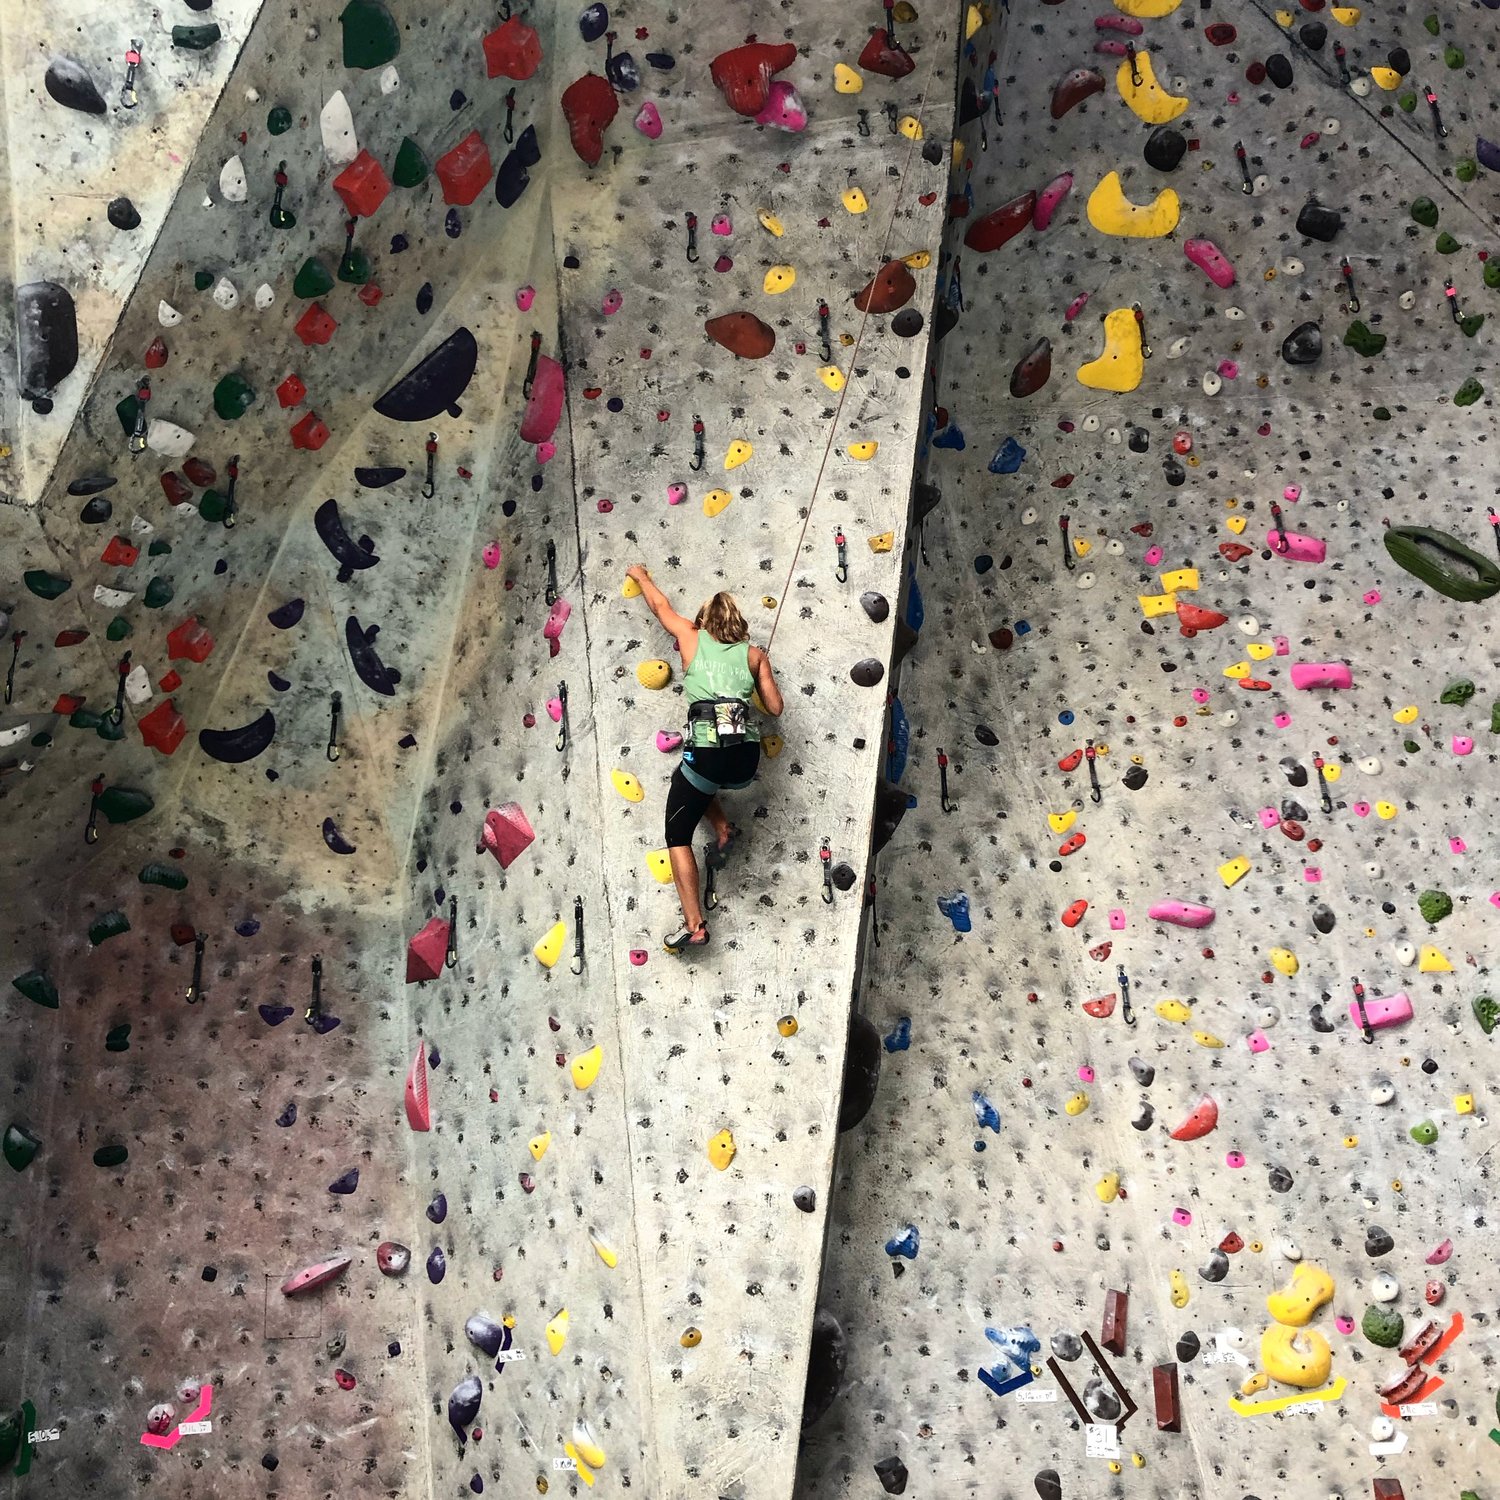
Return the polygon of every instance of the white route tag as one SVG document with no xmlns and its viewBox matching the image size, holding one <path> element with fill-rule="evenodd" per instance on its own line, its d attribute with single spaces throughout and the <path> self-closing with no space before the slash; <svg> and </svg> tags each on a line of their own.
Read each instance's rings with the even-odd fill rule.
<svg viewBox="0 0 1500 1500">
<path fill-rule="evenodd" d="M 1058 1394 L 1055 1388 L 1039 1388 L 1033 1386 L 1020 1389 L 1016 1394 L 1017 1403 L 1026 1404 L 1056 1402 Z"/>
<path fill-rule="evenodd" d="M 1119 1434 L 1116 1426 L 1105 1424 L 1088 1424 L 1085 1429 L 1086 1437 L 1086 1457 L 1095 1457 L 1111 1459 L 1118 1458 L 1120 1453 Z"/>
<path fill-rule="evenodd" d="M 212 1433 L 212 1420 L 187 1421 L 179 1424 L 179 1430 L 182 1435 L 197 1435 Z"/>
</svg>

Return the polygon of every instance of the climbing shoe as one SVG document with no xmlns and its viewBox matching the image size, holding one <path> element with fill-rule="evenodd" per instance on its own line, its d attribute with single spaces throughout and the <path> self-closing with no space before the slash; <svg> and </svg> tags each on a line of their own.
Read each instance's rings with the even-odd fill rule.
<svg viewBox="0 0 1500 1500">
<path fill-rule="evenodd" d="M 702 924 L 696 929 L 691 929 L 685 925 L 664 938 L 664 947 L 667 952 L 676 955 L 690 948 L 699 948 L 707 946 L 709 941 L 709 934 L 706 924 Z"/>
</svg>

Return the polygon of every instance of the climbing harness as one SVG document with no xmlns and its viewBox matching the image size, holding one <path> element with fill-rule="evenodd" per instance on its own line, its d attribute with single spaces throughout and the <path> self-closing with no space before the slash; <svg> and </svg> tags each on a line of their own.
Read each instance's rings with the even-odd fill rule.
<svg viewBox="0 0 1500 1500">
<path fill-rule="evenodd" d="M 581 975 L 584 967 L 584 952 L 583 898 L 575 894 L 574 911 L 575 944 L 571 965 L 571 972 L 576 975 Z"/>
<path fill-rule="evenodd" d="M 948 782 L 948 769 L 949 761 L 944 750 L 940 747 L 936 751 L 940 783 L 940 803 L 942 810 L 945 814 L 950 814 L 956 811 L 956 805 L 950 802 Z"/>
<path fill-rule="evenodd" d="M 336 690 L 331 694 L 330 709 L 330 721 L 326 751 L 327 761 L 334 762 L 339 760 L 342 751 L 338 742 L 342 699 L 340 691 Z"/>
<path fill-rule="evenodd" d="M 104 778 L 100 776 L 95 778 L 91 784 L 91 799 L 89 815 L 84 833 L 84 840 L 87 845 L 95 845 L 99 837 L 97 824 L 99 799 L 105 788 Z"/>
<path fill-rule="evenodd" d="M 688 706 L 686 740 L 692 748 L 731 747 L 760 740 L 759 727 L 750 720 L 748 705 L 743 699 L 729 697 L 716 697 L 697 700 Z"/>
<path fill-rule="evenodd" d="M 422 488 L 421 493 L 424 498 L 432 498 L 435 493 L 435 462 L 438 445 L 438 437 L 436 432 L 430 432 L 425 444 L 426 462 L 426 471 L 425 482 Z"/>
<path fill-rule="evenodd" d="M 846 548 L 847 543 L 841 527 L 837 526 L 833 529 L 837 558 L 837 565 L 835 575 L 838 582 L 845 584 L 848 580 L 848 568 Z"/>
<path fill-rule="evenodd" d="M 825 904 L 834 904 L 834 889 L 832 881 L 832 874 L 830 840 L 826 837 L 820 842 L 819 857 L 822 868 L 822 896 Z"/>
<path fill-rule="evenodd" d="M 192 979 L 185 993 L 186 1004 L 198 1004 L 203 999 L 203 984 L 202 980 L 203 960 L 206 944 L 206 937 L 202 934 L 196 934 L 194 944 L 194 954 Z"/>
<path fill-rule="evenodd" d="M 25 636 L 25 632 L 18 631 L 12 634 L 12 656 L 6 676 L 4 694 L 4 700 L 7 705 L 13 701 L 15 680 L 20 649 Z"/>
</svg>

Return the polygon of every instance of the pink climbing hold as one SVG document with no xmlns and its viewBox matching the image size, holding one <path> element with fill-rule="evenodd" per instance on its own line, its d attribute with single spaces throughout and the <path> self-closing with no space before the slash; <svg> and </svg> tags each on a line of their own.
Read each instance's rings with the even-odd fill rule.
<svg viewBox="0 0 1500 1500">
<path fill-rule="evenodd" d="M 571 613 L 571 606 L 567 600 L 559 598 L 551 607 L 543 632 L 544 638 L 550 641 L 559 640 Z"/>
<path fill-rule="evenodd" d="M 1064 314 L 1066 322 L 1070 323 L 1076 319 L 1087 303 L 1091 295 L 1089 292 L 1083 292 L 1070 303 Z"/>
<path fill-rule="evenodd" d="M 538 443 L 550 438 L 556 429 L 561 416 L 564 396 L 564 374 L 562 366 L 555 360 L 544 354 L 539 355 L 525 412 L 522 419 L 520 435 L 524 442 Z"/>
<path fill-rule="evenodd" d="M 649 955 L 646 949 L 631 949 L 628 953 L 629 961 L 632 965 L 638 967 L 642 966 L 647 962 Z"/>
<path fill-rule="evenodd" d="M 1143 557 L 1143 565 L 1154 569 L 1164 558 L 1164 551 L 1162 546 L 1153 544 L 1146 552 Z"/>
<path fill-rule="evenodd" d="M 281 1287 L 282 1294 L 289 1296 L 319 1287 L 343 1274 L 353 1262 L 350 1255 L 339 1255 L 308 1266 L 288 1277 Z M 211 1384 L 205 1383 L 203 1389 L 205 1393 L 212 1391 Z"/>
<path fill-rule="evenodd" d="M 1132 17 L 1111 14 L 1096 17 L 1094 24 L 1097 31 L 1115 31 L 1132 36 L 1141 36 L 1145 30 L 1141 21 Z"/>
<path fill-rule="evenodd" d="M 638 132 L 652 140 L 658 139 L 662 135 L 663 126 L 659 110 L 654 102 L 646 101 L 637 112 L 633 123 Z"/>
<path fill-rule="evenodd" d="M 1220 288 L 1227 288 L 1233 284 L 1236 278 L 1234 266 L 1212 241 L 1201 238 L 1193 238 L 1186 241 L 1183 248 L 1185 257 L 1202 271 Z"/>
<path fill-rule="evenodd" d="M 674 506 L 682 504 L 687 498 L 687 486 L 679 482 L 675 482 L 667 486 L 666 494 L 667 504 Z"/>
<path fill-rule="evenodd" d="M 1128 44 L 1122 41 L 1114 40 L 1101 40 L 1095 43 L 1094 49 L 1095 53 L 1118 57 L 1125 57 L 1130 49 Z"/>
<path fill-rule="evenodd" d="M 1446 1263 L 1451 1257 L 1454 1248 L 1451 1239 L 1446 1239 L 1425 1256 L 1426 1263 L 1430 1265 L 1438 1265 Z"/>
<path fill-rule="evenodd" d="M 1074 180 L 1073 172 L 1064 172 L 1047 184 L 1037 196 L 1032 215 L 1033 230 L 1042 231 L 1048 228 L 1056 211 L 1071 191 Z"/>
<path fill-rule="evenodd" d="M 714 216 L 710 225 L 711 232 L 715 235 L 723 237 L 732 234 L 732 221 L 729 215 L 725 213 L 719 213 Z"/>
<path fill-rule="evenodd" d="M 485 568 L 492 570 L 498 567 L 502 559 L 502 550 L 500 544 L 496 541 L 492 541 L 485 546 L 482 551 L 482 558 Z"/>
<path fill-rule="evenodd" d="M 1270 1049 L 1270 1043 L 1263 1030 L 1256 1029 L 1246 1037 L 1246 1045 L 1252 1053 L 1261 1053 Z"/>
<path fill-rule="evenodd" d="M 622 294 L 616 289 L 611 289 L 602 300 L 601 309 L 606 316 L 612 316 L 619 311 L 623 303 Z"/>
<path fill-rule="evenodd" d="M 1279 556 L 1291 560 L 1321 563 L 1326 560 L 1326 541 L 1308 535 L 1279 529 L 1267 531 L 1266 545 Z"/>
<path fill-rule="evenodd" d="M 665 730 L 659 730 L 656 735 L 656 747 L 663 753 L 672 753 L 679 749 L 683 742 L 683 736 L 677 732 Z"/>
<path fill-rule="evenodd" d="M 1296 663 L 1290 667 L 1292 685 L 1299 690 L 1311 690 L 1320 688 L 1347 689 L 1352 688 L 1352 677 L 1349 667 L 1342 663 Z"/>
<path fill-rule="evenodd" d="M 415 1131 L 425 1132 L 431 1129 L 431 1116 L 428 1089 L 426 1047 L 425 1042 L 419 1042 L 416 1053 L 409 1069 L 405 1085 L 405 1111 L 410 1128 Z"/>
<path fill-rule="evenodd" d="M 561 699 L 557 697 L 553 697 L 546 702 L 546 710 L 549 717 L 555 722 L 561 722 L 563 714 L 563 707 Z"/>
<path fill-rule="evenodd" d="M 410 984 L 438 978 L 443 971 L 450 934 L 449 922 L 440 917 L 434 917 L 409 941 L 407 954 L 406 983 Z"/>
<path fill-rule="evenodd" d="M 1152 920 L 1190 928 L 1204 928 L 1214 920 L 1215 912 L 1209 907 L 1172 900 L 1153 904 L 1148 910 L 1148 915 Z"/>
<path fill-rule="evenodd" d="M 1454 735 L 1451 742 L 1452 752 L 1458 756 L 1466 756 L 1472 753 L 1474 746 L 1474 741 L 1471 737 Z"/>
<path fill-rule="evenodd" d="M 518 309 L 524 312 L 530 310 L 535 298 L 535 288 L 529 284 L 518 289 L 515 295 L 515 299 Z"/>
<path fill-rule="evenodd" d="M 1413 1017 L 1413 1008 L 1409 996 L 1403 991 L 1386 997 L 1367 998 L 1350 1002 L 1349 1011 L 1351 1020 L 1358 1029 L 1380 1030 L 1407 1022 Z"/>
<path fill-rule="evenodd" d="M 544 465 L 556 456 L 556 444 L 548 440 L 537 444 L 536 457 L 539 465 Z"/>
<path fill-rule="evenodd" d="M 535 833 L 523 809 L 516 802 L 507 802 L 487 812 L 482 833 L 482 846 L 493 854 L 504 870 L 535 841 Z"/>
<path fill-rule="evenodd" d="M 793 133 L 801 132 L 807 126 L 807 114 L 799 94 L 792 84 L 778 80 L 771 83 L 766 104 L 753 116 L 757 124 L 769 126 Z"/>
</svg>

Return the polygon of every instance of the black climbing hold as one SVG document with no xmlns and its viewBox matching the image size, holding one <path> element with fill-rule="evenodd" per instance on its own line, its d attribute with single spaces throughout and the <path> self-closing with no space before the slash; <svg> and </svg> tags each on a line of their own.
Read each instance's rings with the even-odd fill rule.
<svg viewBox="0 0 1500 1500">
<path fill-rule="evenodd" d="M 1291 86 L 1294 80 L 1293 70 L 1289 59 L 1281 53 L 1275 53 L 1265 59 L 1266 74 L 1278 88 L 1285 89 Z"/>
<path fill-rule="evenodd" d="M 1284 1167 L 1278 1165 L 1272 1167 L 1268 1175 L 1268 1182 L 1272 1190 L 1278 1193 L 1285 1193 L 1290 1191 L 1294 1184 L 1293 1174 Z"/>
<path fill-rule="evenodd" d="M 1314 52 L 1320 51 L 1326 43 L 1327 35 L 1327 27 L 1323 22 L 1313 21 L 1301 26 L 1299 30 L 1299 38 L 1304 46 Z"/>
<path fill-rule="evenodd" d="M 1320 905 L 1313 910 L 1312 921 L 1316 930 L 1325 935 L 1332 932 L 1336 919 L 1332 910 L 1326 906 Z"/>
<path fill-rule="evenodd" d="M 1309 321 L 1300 325 L 1291 332 L 1283 342 L 1281 348 L 1282 357 L 1287 363 L 1298 366 L 1315 364 L 1321 355 L 1323 346 L 1321 330 L 1317 323 Z"/>
<path fill-rule="evenodd" d="M 1034 1478 L 1034 1487 L 1040 1500 L 1062 1500 L 1063 1493 L 1060 1477 L 1057 1471 L 1049 1468 L 1039 1471 Z"/>
<path fill-rule="evenodd" d="M 519 200 L 529 183 L 529 174 L 516 152 L 512 149 L 504 158 L 497 174 L 495 184 L 496 199 L 502 208 L 509 208 Z"/>
<path fill-rule="evenodd" d="M 894 333 L 903 338 L 911 338 L 920 333 L 924 325 L 924 319 L 921 313 L 911 306 L 898 311 L 891 321 L 891 328 Z"/>
<path fill-rule="evenodd" d="M 295 1124 L 298 1117 L 297 1106 L 295 1102 L 289 1102 L 275 1121 L 279 1128 L 290 1128 Z"/>
<path fill-rule="evenodd" d="M 1314 1030 L 1322 1034 L 1331 1034 L 1336 1030 L 1335 1026 L 1328 1021 L 1320 1003 L 1316 1003 L 1310 1007 L 1310 1020 Z"/>
<path fill-rule="evenodd" d="M 426 1208 L 426 1215 L 431 1223 L 438 1224 L 443 1223 L 447 1217 L 448 1205 L 445 1193 L 438 1192 Z"/>
<path fill-rule="evenodd" d="M 1166 455 L 1163 460 L 1163 476 L 1167 484 L 1171 487 L 1180 487 L 1185 483 L 1186 472 L 1182 465 L 1172 455 Z"/>
<path fill-rule="evenodd" d="M 1411 70 L 1411 59 L 1407 50 L 1401 46 L 1390 50 L 1387 59 L 1389 67 L 1400 76 L 1405 77 Z"/>
<path fill-rule="evenodd" d="M 855 664 L 850 670 L 850 677 L 859 686 L 872 687 L 878 684 L 884 677 L 884 666 L 877 658 L 865 658 Z"/>
<path fill-rule="evenodd" d="M 218 761 L 231 764 L 244 763 L 257 757 L 270 745 L 276 734 L 276 719 L 271 710 L 267 709 L 255 719 L 243 725 L 227 730 L 202 729 L 199 733 L 199 744 L 205 754 Z"/>
<path fill-rule="evenodd" d="M 889 843 L 904 817 L 909 805 L 908 793 L 883 778 L 877 784 L 872 833 L 872 852 L 877 853 Z"/>
<path fill-rule="evenodd" d="M 909 1474 L 907 1467 L 897 1456 L 892 1456 L 877 1462 L 874 1466 L 875 1472 L 885 1492 L 894 1495 L 904 1494 L 908 1480 Z"/>
<path fill-rule="evenodd" d="M 139 227 L 142 219 L 129 197 L 121 196 L 114 199 L 108 204 L 106 212 L 108 220 L 112 226 L 123 231 L 130 231 Z"/>
<path fill-rule="evenodd" d="M 938 305 L 934 322 L 934 341 L 939 341 L 958 324 L 959 319 L 958 310 L 945 301 Z"/>
<path fill-rule="evenodd" d="M 1131 451 L 1138 453 L 1144 453 L 1149 451 L 1150 436 L 1147 430 L 1138 426 L 1132 426 L 1128 435 L 1127 444 Z"/>
<path fill-rule="evenodd" d="M 793 1195 L 793 1202 L 798 1210 L 807 1213 L 815 1212 L 817 1197 L 815 1189 L 804 1185 L 795 1189 Z"/>
<path fill-rule="evenodd" d="M 335 854 L 346 856 L 356 853 L 356 848 L 345 839 L 332 818 L 325 818 L 322 827 L 322 836 L 327 847 Z"/>
<path fill-rule="evenodd" d="M 54 282 L 42 281 L 22 285 L 15 292 L 15 314 L 21 394 L 40 413 L 50 412 L 50 395 L 75 368 L 79 354 L 76 308 L 69 292 Z"/>
<path fill-rule="evenodd" d="M 898 666 L 917 641 L 918 633 L 905 618 L 897 619 L 893 636 L 892 657 L 892 666 Z"/>
<path fill-rule="evenodd" d="M 980 744 L 990 747 L 998 746 L 998 736 L 988 725 L 980 724 L 975 726 L 974 734 L 976 739 Z"/>
<path fill-rule="evenodd" d="M 1201 1345 L 1199 1338 L 1193 1330 L 1188 1330 L 1179 1337 L 1176 1343 L 1175 1350 L 1178 1360 L 1183 1363 L 1190 1363 L 1200 1351 Z"/>
<path fill-rule="evenodd" d="M 1343 226 L 1342 216 L 1335 210 L 1314 202 L 1307 202 L 1300 211 L 1295 225 L 1297 232 L 1309 238 L 1325 242 L 1332 242 Z"/>
<path fill-rule="evenodd" d="M 358 544 L 350 537 L 344 525 L 336 500 L 329 498 L 315 512 L 315 529 L 329 551 L 341 565 L 337 578 L 339 582 L 348 582 L 356 571 L 366 570 L 376 565 L 380 560 L 373 550 L 373 544 L 363 537 Z"/>
<path fill-rule="evenodd" d="M 852 1129 L 863 1120 L 873 1103 L 879 1080 L 882 1048 L 880 1033 L 867 1017 L 854 1011 L 850 1018 L 837 1130 L 842 1132 Z"/>
<path fill-rule="evenodd" d="M 368 687 L 383 696 L 393 696 L 401 675 L 399 671 L 386 667 L 372 645 L 380 626 L 363 629 L 355 616 L 350 615 L 346 621 L 345 634 L 347 647 L 357 674 Z"/>
<path fill-rule="evenodd" d="M 96 115 L 107 114 L 107 106 L 84 65 L 74 57 L 63 55 L 53 60 L 47 68 L 44 81 L 47 92 L 54 100 L 65 107 Z"/>
<path fill-rule="evenodd" d="M 929 140 L 923 147 L 922 154 L 923 160 L 930 165 L 940 165 L 943 159 L 943 148 L 938 142 Z"/>
<path fill-rule="evenodd" d="M 1064 1362 L 1075 1362 L 1084 1354 L 1084 1345 L 1077 1335 L 1067 1330 L 1058 1330 L 1051 1335 L 1049 1343 L 1053 1355 Z"/>
<path fill-rule="evenodd" d="M 1394 1239 L 1382 1226 L 1372 1225 L 1366 1229 L 1364 1249 L 1371 1258 L 1379 1258 L 1394 1249 Z"/>
<path fill-rule="evenodd" d="M 171 30 L 172 45 L 183 50 L 203 52 L 207 50 L 221 40 L 222 32 L 217 24 L 210 23 L 205 25 L 194 26 L 174 25 Z"/>
<path fill-rule="evenodd" d="M 394 420 L 408 422 L 426 422 L 445 412 L 454 417 L 462 415 L 456 403 L 472 379 L 478 359 L 478 346 L 474 334 L 466 327 L 460 327 L 374 402 L 374 409 L 380 414 Z"/>
<path fill-rule="evenodd" d="M 609 11 L 603 3 L 591 3 L 579 15 L 578 24 L 583 41 L 592 42 L 603 36 L 609 25 Z"/>
<path fill-rule="evenodd" d="M 306 602 L 299 596 L 269 611 L 267 617 L 270 623 L 278 629 L 289 629 L 296 625 L 303 616 Z"/>
<path fill-rule="evenodd" d="M 416 308 L 420 315 L 426 315 L 433 306 L 434 294 L 431 282 L 423 284 L 419 289 L 416 299 Z"/>
<path fill-rule="evenodd" d="M 1122 779 L 1126 788 L 1133 791 L 1138 791 L 1147 783 L 1148 774 L 1144 767 L 1132 766 L 1124 775 Z"/>
<path fill-rule="evenodd" d="M 292 1007 L 286 1006 L 275 1006 L 262 1003 L 257 1007 L 259 1015 L 266 1024 L 274 1027 L 280 1025 L 294 1013 Z"/>
<path fill-rule="evenodd" d="M 446 235 L 453 240 L 460 237 L 463 231 L 463 222 L 457 207 L 450 207 L 445 215 L 444 226 Z"/>
<path fill-rule="evenodd" d="M 1201 1279 L 1211 1283 L 1221 1282 L 1228 1273 L 1230 1265 L 1228 1256 L 1221 1248 L 1212 1248 L 1204 1265 L 1198 1269 Z"/>
<path fill-rule="evenodd" d="M 359 1181 L 359 1170 L 356 1166 L 344 1172 L 328 1186 L 328 1191 L 335 1194 L 346 1195 L 351 1194 L 357 1189 Z"/>
<path fill-rule="evenodd" d="M 941 503 L 942 493 L 939 486 L 920 480 L 914 487 L 914 520 L 919 523 Z"/>
<path fill-rule="evenodd" d="M 852 889 L 858 877 L 856 871 L 847 862 L 839 862 L 833 866 L 829 873 L 831 882 L 838 890 L 846 892 Z"/>
<path fill-rule="evenodd" d="M 847 1362 L 847 1350 L 842 1330 L 836 1319 L 824 1309 L 818 1309 L 814 1318 L 801 1424 L 804 1431 L 818 1421 L 831 1407 L 841 1388 Z"/>
<path fill-rule="evenodd" d="M 875 591 L 867 591 L 860 596 L 860 603 L 870 620 L 876 623 L 882 623 L 889 615 L 890 609 L 888 601 L 885 596 Z"/>
<path fill-rule="evenodd" d="M 269 685 L 277 692 L 284 692 L 289 690 L 292 685 L 291 681 L 274 670 L 268 670 L 267 677 Z"/>
<path fill-rule="evenodd" d="M 108 521 L 112 515 L 112 503 L 107 497 L 96 496 L 88 500 L 80 512 L 80 521 L 84 524 L 94 525 Z"/>
<path fill-rule="evenodd" d="M 86 475 L 69 483 L 67 494 L 76 497 L 92 496 L 113 487 L 118 481 L 114 475 Z"/>
<path fill-rule="evenodd" d="M 965 78 L 961 89 L 958 113 L 958 123 L 962 125 L 970 123 L 979 118 L 984 109 L 980 102 L 977 90 L 971 78 Z"/>
<path fill-rule="evenodd" d="M 478 1376 L 471 1373 L 458 1383 L 450 1393 L 447 1405 L 448 1419 L 462 1445 L 468 1442 L 467 1429 L 477 1418 L 482 1400 L 483 1386 Z M 442 1269 L 446 1271 L 446 1260 L 440 1248 L 432 1251 L 432 1256 L 442 1257 Z M 430 1278 L 432 1274 L 432 1257 L 429 1257 L 428 1267 Z M 432 1278 L 435 1282 L 441 1279 L 441 1274 Z"/>
<path fill-rule="evenodd" d="M 1144 147 L 1144 157 L 1148 165 L 1161 172 L 1172 172 L 1178 167 L 1187 149 L 1187 139 L 1179 132 L 1169 126 L 1162 125 L 1153 130 Z"/>
<path fill-rule="evenodd" d="M 375 489 L 382 488 L 404 477 L 407 471 L 404 467 L 392 466 L 380 466 L 378 467 L 357 467 L 354 471 L 355 480 L 364 488 Z"/>
<path fill-rule="evenodd" d="M 93 1154 L 93 1161 L 95 1165 L 104 1168 L 111 1168 L 122 1165 L 128 1158 L 128 1148 L 122 1144 L 117 1143 L 98 1148 Z"/>
</svg>

